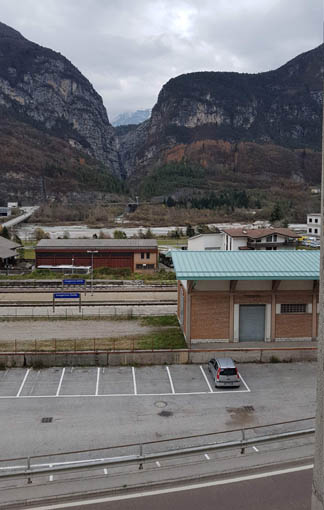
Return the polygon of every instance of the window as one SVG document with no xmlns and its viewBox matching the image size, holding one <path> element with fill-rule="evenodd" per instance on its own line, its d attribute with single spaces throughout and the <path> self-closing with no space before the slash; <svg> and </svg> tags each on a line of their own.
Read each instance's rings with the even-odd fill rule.
<svg viewBox="0 0 324 510">
<path fill-rule="evenodd" d="M 315 235 L 316 234 L 318 233 L 318 229 L 316 227 L 314 230 Z"/>
<path fill-rule="evenodd" d="M 312 228 L 309 228 L 308 231 L 310 233 L 312 233 Z"/>
<path fill-rule="evenodd" d="M 141 255 L 141 259 L 144 259 L 145 255 L 142 251 Z"/>
<path fill-rule="evenodd" d="M 149 259 L 150 257 L 150 253 L 148 252 L 146 252 L 146 259 Z"/>
<path fill-rule="evenodd" d="M 277 242 L 277 234 L 274 234 L 273 237 L 273 242 Z"/>
<path fill-rule="evenodd" d="M 315 223 L 318 223 L 318 218 L 316 218 L 314 219 Z"/>
<path fill-rule="evenodd" d="M 154 264 L 136 264 L 136 269 L 149 270 L 150 270 L 154 269 Z"/>
<path fill-rule="evenodd" d="M 281 313 L 294 313 L 306 313 L 306 304 L 281 304 Z"/>
<path fill-rule="evenodd" d="M 312 223 L 312 218 L 309 218 L 309 223 Z"/>
<path fill-rule="evenodd" d="M 266 237 L 266 242 L 272 242 L 272 235 L 270 235 Z"/>
</svg>

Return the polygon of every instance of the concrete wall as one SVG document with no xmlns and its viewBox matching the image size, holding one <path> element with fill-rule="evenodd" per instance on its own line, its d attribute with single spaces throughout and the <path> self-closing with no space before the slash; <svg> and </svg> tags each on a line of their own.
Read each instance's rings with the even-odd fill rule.
<svg viewBox="0 0 324 510">
<path fill-rule="evenodd" d="M 36 354 L 14 355 L 4 355 L 0 354 L 0 368 L 9 367 L 33 367 L 36 369 L 51 367 L 86 366 L 110 366 L 159 365 L 186 364 L 190 363 L 195 364 L 207 363 L 213 357 L 231 357 L 237 362 L 263 362 L 265 363 L 279 361 L 285 362 L 294 361 L 315 361 L 317 358 L 317 350 L 314 346 L 306 349 L 272 347 L 271 349 L 249 349 L 249 348 L 221 350 L 206 350 L 200 351 L 196 350 L 166 351 L 148 351 L 105 353 L 85 353 Z"/>
</svg>

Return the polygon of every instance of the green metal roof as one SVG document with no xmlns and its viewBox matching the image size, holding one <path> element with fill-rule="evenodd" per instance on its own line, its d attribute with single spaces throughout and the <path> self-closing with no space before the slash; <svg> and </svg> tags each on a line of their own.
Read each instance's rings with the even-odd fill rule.
<svg viewBox="0 0 324 510">
<path fill-rule="evenodd" d="M 261 279 L 266 280 L 319 280 L 320 256 L 320 250 L 291 250 L 269 251 L 257 250 L 259 251 L 172 251 L 172 258 L 176 274 L 177 280 L 257 280 Z"/>
</svg>

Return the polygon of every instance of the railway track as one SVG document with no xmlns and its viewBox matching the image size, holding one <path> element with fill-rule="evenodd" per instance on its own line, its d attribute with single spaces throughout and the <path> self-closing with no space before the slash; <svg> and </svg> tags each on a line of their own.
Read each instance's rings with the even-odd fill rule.
<svg viewBox="0 0 324 510">
<path fill-rule="evenodd" d="M 0 280 L 0 293 L 21 292 L 34 293 L 47 291 L 49 292 L 77 290 L 81 292 L 85 291 L 85 286 L 69 285 L 62 285 L 62 281 L 58 280 L 45 281 L 26 280 L 22 281 L 10 280 Z M 177 288 L 175 284 L 166 285 L 164 284 L 144 284 L 140 282 L 131 283 L 130 281 L 99 281 L 94 280 L 93 285 L 93 292 L 136 292 L 140 293 L 147 292 L 176 292 Z M 89 280 L 86 285 L 87 292 L 90 292 L 91 288 L 91 283 Z"/>
<path fill-rule="evenodd" d="M 127 307 L 136 306 L 165 306 L 176 305 L 177 303 L 176 299 L 172 300 L 150 301 L 99 301 L 83 302 L 82 305 L 84 307 L 105 307 L 109 306 L 112 307 L 123 306 Z M 0 302 L 0 308 L 20 308 L 46 307 L 50 307 L 53 305 L 52 301 L 46 301 L 38 302 L 34 301 L 22 302 L 6 302 Z M 80 306 L 75 302 L 65 301 L 55 302 L 55 307 L 73 307 Z"/>
</svg>

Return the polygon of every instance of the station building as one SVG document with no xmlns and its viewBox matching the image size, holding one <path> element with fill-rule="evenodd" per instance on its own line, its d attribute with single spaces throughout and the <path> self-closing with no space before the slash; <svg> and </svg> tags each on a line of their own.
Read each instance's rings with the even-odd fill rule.
<svg viewBox="0 0 324 510">
<path fill-rule="evenodd" d="M 35 250 L 36 262 L 36 268 L 52 268 L 56 266 L 93 267 L 94 269 L 103 267 L 114 268 L 128 268 L 133 272 L 154 272 L 158 267 L 158 248 L 157 241 L 153 239 L 42 239 L 37 245 Z"/>
<path fill-rule="evenodd" d="M 269 342 L 291 340 L 316 340 L 318 328 L 318 311 L 320 252 L 308 250 L 280 251 L 259 251 L 172 251 L 172 257 L 178 283 L 178 318 L 189 347 L 196 342 L 226 342 L 233 343 L 251 341 Z"/>
</svg>

